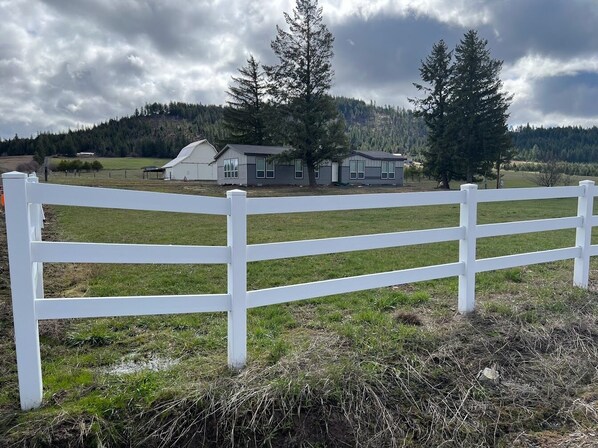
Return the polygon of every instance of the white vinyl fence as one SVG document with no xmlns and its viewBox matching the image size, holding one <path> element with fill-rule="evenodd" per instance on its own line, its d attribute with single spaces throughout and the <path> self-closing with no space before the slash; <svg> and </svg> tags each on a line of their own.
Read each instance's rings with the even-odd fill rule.
<svg viewBox="0 0 598 448">
<path fill-rule="evenodd" d="M 587 288 L 590 256 L 598 254 L 598 245 L 591 246 L 591 231 L 598 217 L 593 217 L 594 181 L 582 181 L 579 186 L 490 190 L 478 190 L 476 185 L 462 185 L 460 191 L 263 198 L 248 198 L 243 190 L 228 191 L 225 198 L 71 186 L 38 183 L 36 178 L 12 171 L 3 175 L 14 322 L 21 407 L 27 409 L 38 407 L 42 401 L 42 385 L 38 327 L 38 320 L 53 319 L 209 312 L 228 312 L 228 364 L 237 370 L 246 364 L 247 309 L 262 306 L 407 283 L 459 276 L 458 308 L 461 313 L 473 312 L 475 304 L 475 274 L 481 272 L 574 258 L 573 284 Z M 166 245 L 45 242 L 41 240 L 42 213 L 41 204 L 209 214 L 227 216 L 227 246 L 176 246 Z M 226 294 L 61 298 L 44 298 L 43 263 L 164 263 L 169 264 L 220 263 L 228 265 L 228 286 Z M 247 215 L 441 205 L 460 204 L 460 223 L 458 227 L 312 240 L 247 245 Z M 459 241 L 459 259 L 452 263 L 256 290 L 247 291 L 247 262 L 440 242 Z M 477 224 L 477 203 L 545 199 L 551 198 L 578 198 L 577 216 L 481 225 Z M 476 238 L 576 228 L 575 246 L 571 247 L 476 260 Z"/>
</svg>

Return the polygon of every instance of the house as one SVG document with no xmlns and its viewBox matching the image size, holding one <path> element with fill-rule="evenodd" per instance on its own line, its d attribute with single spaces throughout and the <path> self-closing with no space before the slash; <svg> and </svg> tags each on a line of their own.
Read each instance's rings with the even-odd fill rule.
<svg viewBox="0 0 598 448">
<path fill-rule="evenodd" d="M 309 185 L 307 167 L 303 161 L 298 159 L 289 162 L 275 161 L 273 157 L 281 154 L 290 148 L 278 146 L 267 146 L 232 144 L 228 144 L 216 156 L 214 162 L 217 168 L 217 180 L 219 185 Z M 321 185 L 328 185 L 332 183 L 364 184 L 373 185 L 403 185 L 403 164 L 406 159 L 383 151 L 354 151 L 341 162 L 326 161 L 319 166 L 316 171 L 316 182 Z"/>
<path fill-rule="evenodd" d="M 353 151 L 351 155 L 344 159 L 342 163 L 340 177 L 343 183 L 355 184 L 378 185 L 392 185 L 403 186 L 403 174 L 404 164 L 407 159 L 402 156 L 383 151 Z"/>
<path fill-rule="evenodd" d="M 214 146 L 204 139 L 191 143 L 183 148 L 175 158 L 163 166 L 164 172 L 164 179 L 169 180 L 217 180 L 216 166 L 212 163 L 218 152 Z"/>
<path fill-rule="evenodd" d="M 215 156 L 215 164 L 217 168 L 217 177 L 219 185 L 309 185 L 307 170 L 306 166 L 299 160 L 288 162 L 272 161 L 271 157 L 279 155 L 290 148 L 279 146 L 267 146 L 232 144 L 228 144 Z M 316 173 L 318 184 L 332 184 L 332 164 L 328 163 L 320 167 L 319 172 Z"/>
</svg>

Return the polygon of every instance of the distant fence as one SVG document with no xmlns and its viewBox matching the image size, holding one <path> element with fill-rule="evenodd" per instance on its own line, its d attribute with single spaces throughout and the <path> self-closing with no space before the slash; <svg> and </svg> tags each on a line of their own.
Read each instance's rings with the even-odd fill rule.
<svg viewBox="0 0 598 448">
<path fill-rule="evenodd" d="M 72 178 L 72 177 L 85 178 L 114 179 L 142 180 L 145 179 L 158 179 L 162 180 L 164 177 L 163 173 L 159 172 L 146 172 L 142 169 L 121 169 L 115 170 L 103 169 L 98 171 L 92 170 L 87 171 L 83 170 L 74 171 L 70 170 L 66 171 L 53 171 L 48 175 L 52 178 L 59 178 L 63 177 Z"/>
<path fill-rule="evenodd" d="M 462 185 L 460 191 L 262 198 L 248 198 L 243 190 L 228 191 L 225 198 L 71 186 L 38 183 L 36 178 L 13 172 L 2 175 L 6 197 L 6 217 L 21 408 L 28 409 L 40 406 L 42 399 L 42 383 L 38 328 L 38 320 L 72 318 L 214 312 L 228 312 L 228 363 L 231 368 L 242 368 L 246 363 L 247 309 L 274 304 L 401 284 L 459 276 L 458 309 L 462 314 L 473 311 L 475 304 L 475 273 L 574 258 L 573 284 L 585 288 L 588 284 L 590 256 L 598 255 L 598 245 L 591 245 L 591 231 L 598 218 L 593 215 L 594 181 L 582 181 L 577 187 L 531 188 L 477 191 L 477 185 Z M 227 216 L 227 246 L 172 246 L 168 245 L 47 242 L 41 240 L 42 213 L 41 204 L 209 214 Z M 44 298 L 43 263 L 93 263 L 228 264 L 228 285 L 226 294 L 214 294 L 68 298 Z M 247 215 L 460 204 L 460 224 L 455 227 L 347 237 L 247 245 Z M 256 290 L 247 291 L 247 262 L 441 242 L 459 241 L 459 260 L 452 263 Z M 578 215 L 569 217 L 477 225 L 477 204 L 487 202 L 530 200 L 552 198 L 578 198 Z M 576 228 L 575 246 L 571 247 L 475 260 L 477 238 L 565 229 Z"/>
</svg>

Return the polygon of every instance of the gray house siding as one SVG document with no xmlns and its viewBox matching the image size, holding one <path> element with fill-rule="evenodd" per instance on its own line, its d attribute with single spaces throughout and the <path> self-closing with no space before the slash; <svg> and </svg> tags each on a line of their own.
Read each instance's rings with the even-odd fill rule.
<svg viewBox="0 0 598 448">
<path fill-rule="evenodd" d="M 256 164 L 247 163 L 247 179 L 248 185 L 309 185 L 309 180 L 306 166 L 304 164 L 303 174 L 303 178 L 295 178 L 295 169 L 294 165 L 278 164 L 274 164 L 274 178 L 256 178 Z M 322 166 L 320 169 L 320 174 L 317 183 L 323 185 L 327 185 L 331 183 L 331 166 Z"/>
<path fill-rule="evenodd" d="M 257 178 L 256 165 L 256 160 L 263 159 L 282 153 L 288 148 L 250 145 L 228 145 L 223 151 L 216 156 L 216 160 L 219 185 L 301 185 L 305 186 L 309 185 L 307 167 L 303 163 L 303 178 L 295 178 L 295 163 L 274 163 L 274 177 L 268 178 L 264 169 L 264 177 Z M 355 151 L 339 165 L 338 182 L 359 185 L 388 185 L 403 186 L 403 170 L 404 158 L 395 157 L 390 154 L 379 151 L 363 152 Z M 332 164 L 329 160 L 320 166 L 318 179 L 315 181 L 320 185 L 328 185 L 332 183 Z M 238 160 L 238 172 L 237 177 L 225 177 L 224 163 L 229 159 Z M 395 179 L 382 179 L 382 162 L 393 162 L 395 166 Z M 350 172 L 351 161 L 358 161 L 365 177 L 361 179 L 350 179 Z"/>
<path fill-rule="evenodd" d="M 216 160 L 217 168 L 217 183 L 220 185 L 247 185 L 247 156 L 232 149 L 229 149 L 224 155 Z M 224 161 L 230 159 L 238 159 L 238 177 L 232 177 L 226 178 L 224 171 Z"/>
<path fill-rule="evenodd" d="M 339 182 L 355 185 L 389 185 L 402 186 L 404 181 L 403 176 L 403 160 L 395 160 L 395 179 L 382 179 L 382 161 L 369 159 L 358 155 L 352 155 L 352 156 L 344 160 L 341 169 Z M 365 178 L 359 179 L 350 179 L 350 160 L 364 161 Z"/>
</svg>

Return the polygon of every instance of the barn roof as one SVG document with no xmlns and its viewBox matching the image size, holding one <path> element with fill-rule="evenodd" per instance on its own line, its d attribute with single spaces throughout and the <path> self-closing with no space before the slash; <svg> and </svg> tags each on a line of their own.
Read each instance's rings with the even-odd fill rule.
<svg viewBox="0 0 598 448">
<path fill-rule="evenodd" d="M 183 148 L 179 153 L 176 158 L 162 166 L 162 168 L 170 168 L 182 162 L 190 156 L 195 148 L 197 146 L 208 141 L 205 139 L 199 140 L 191 143 Z"/>
</svg>

